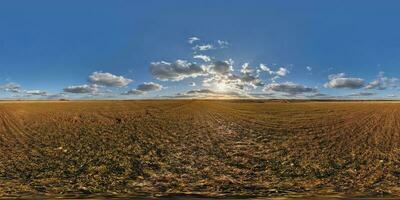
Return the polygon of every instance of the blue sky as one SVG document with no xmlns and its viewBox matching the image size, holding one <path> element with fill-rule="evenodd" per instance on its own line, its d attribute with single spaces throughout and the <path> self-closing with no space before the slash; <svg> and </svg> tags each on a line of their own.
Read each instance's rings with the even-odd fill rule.
<svg viewBox="0 0 400 200">
<path fill-rule="evenodd" d="M 35 99 L 64 98 L 126 99 L 135 98 L 194 98 L 198 97 L 223 98 L 227 97 L 260 98 L 396 98 L 399 93 L 397 79 L 400 75 L 400 33 L 398 9 L 400 2 L 396 1 L 261 1 L 257 0 L 227 1 L 185 1 L 181 0 L 111 1 L 43 1 L 2 0 L 0 4 L 0 98 L 31 98 Z M 200 39 L 190 43 L 192 36 Z M 209 50 L 198 50 L 208 46 L 213 48 Z"/>
</svg>

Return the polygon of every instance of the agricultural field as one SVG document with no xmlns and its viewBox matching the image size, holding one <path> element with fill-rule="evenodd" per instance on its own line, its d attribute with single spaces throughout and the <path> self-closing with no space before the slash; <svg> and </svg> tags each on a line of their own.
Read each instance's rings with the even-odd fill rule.
<svg viewBox="0 0 400 200">
<path fill-rule="evenodd" d="M 136 195 L 169 196 L 173 195 L 236 196 L 278 196 L 295 193 L 342 194 L 400 195 L 400 104 L 396 102 L 323 102 L 299 101 L 289 102 L 226 100 L 145 100 L 139 101 L 106 101 L 0 102 L 0 197 L 32 195 L 44 195 L 65 196 L 102 194 L 109 195 Z"/>
</svg>

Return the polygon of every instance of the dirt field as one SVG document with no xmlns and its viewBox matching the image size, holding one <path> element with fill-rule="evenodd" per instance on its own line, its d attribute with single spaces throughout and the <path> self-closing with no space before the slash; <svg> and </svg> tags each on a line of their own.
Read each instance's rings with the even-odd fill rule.
<svg viewBox="0 0 400 200">
<path fill-rule="evenodd" d="M 170 101 L 121 101 L 77 102 L 0 102 L 0 196 L 31 195 L 117 194 L 124 195 L 148 193 L 162 195 L 174 194 L 233 195 L 279 195 L 294 192 L 328 192 L 400 195 L 400 103 L 394 102 L 298 102 L 224 101 L 176 100 Z"/>
</svg>

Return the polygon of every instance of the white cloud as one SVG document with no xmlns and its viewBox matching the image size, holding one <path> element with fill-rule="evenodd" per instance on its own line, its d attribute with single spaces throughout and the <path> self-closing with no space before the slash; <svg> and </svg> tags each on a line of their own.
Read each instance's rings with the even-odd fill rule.
<svg viewBox="0 0 400 200">
<path fill-rule="evenodd" d="M 202 61 L 206 62 L 210 62 L 211 60 L 211 58 L 209 56 L 205 55 L 196 55 L 192 58 L 203 60 Z"/>
<path fill-rule="evenodd" d="M 362 88 L 364 85 L 364 80 L 360 78 L 346 77 L 347 76 L 343 73 L 338 73 L 340 74 L 333 74 L 328 77 L 329 80 L 330 81 L 325 84 L 324 83 L 324 87 L 329 88 L 344 88 L 355 89 Z"/>
<path fill-rule="evenodd" d="M 289 72 L 290 71 L 285 68 L 281 67 L 280 67 L 278 71 L 275 72 L 277 75 L 282 77 L 287 75 Z"/>
<path fill-rule="evenodd" d="M 211 44 L 206 44 L 204 45 L 197 45 L 193 47 L 193 50 L 198 51 L 205 51 L 215 49 L 215 47 Z"/>
<path fill-rule="evenodd" d="M 392 78 L 386 77 L 384 76 L 384 72 L 380 72 L 375 80 L 371 81 L 368 85 L 365 86 L 365 89 L 371 89 L 384 90 L 388 88 L 396 88 L 398 85 L 398 79 L 396 78 Z"/>
<path fill-rule="evenodd" d="M 221 49 L 222 48 L 227 48 L 225 47 L 229 46 L 229 42 L 224 40 L 217 40 L 217 42 Z"/>
<path fill-rule="evenodd" d="M 312 67 L 308 66 L 306 66 L 306 68 L 308 71 L 312 71 Z"/>
<path fill-rule="evenodd" d="M 167 81 L 165 80 L 177 81 L 190 77 L 196 77 L 204 74 L 205 73 L 204 69 L 200 66 L 196 64 L 183 60 L 178 60 L 174 63 L 169 63 L 164 61 L 158 62 L 152 62 L 150 66 L 150 70 L 152 75 L 156 78 L 160 80 Z"/>
<path fill-rule="evenodd" d="M 209 73 L 207 78 L 203 79 L 203 86 L 213 88 L 217 90 L 243 92 L 246 90 L 254 89 L 258 86 L 262 86 L 264 85 L 262 81 L 259 77 L 259 70 L 255 70 L 247 63 L 243 64 L 239 74 L 234 74 L 233 63 L 232 59 L 227 61 L 217 61 L 207 66 L 207 70 Z"/>
<path fill-rule="evenodd" d="M 89 76 L 89 81 L 94 84 L 111 87 L 122 87 L 126 86 L 133 81 L 133 80 L 126 78 L 122 76 L 112 75 L 114 74 L 108 73 L 98 72 L 94 72 L 93 74 Z"/>
<path fill-rule="evenodd" d="M 375 81 L 371 81 L 366 87 L 365 85 L 365 89 L 378 89 L 383 90 L 387 88 L 385 87 L 383 87 L 383 86 L 380 81 L 381 80 L 373 80 Z"/>
<path fill-rule="evenodd" d="M 244 74 L 247 74 L 255 72 L 253 71 L 255 70 L 251 68 L 249 64 L 250 63 L 244 63 L 241 68 L 240 72 Z"/>
<path fill-rule="evenodd" d="M 271 69 L 266 65 L 261 63 L 259 66 L 262 71 L 265 71 L 269 73 L 270 74 L 272 74 L 273 73 Z"/>
<path fill-rule="evenodd" d="M 337 74 L 332 74 L 328 76 L 329 81 L 330 80 L 338 78 L 342 78 L 346 76 L 345 73 L 339 73 Z"/>
<path fill-rule="evenodd" d="M 94 84 L 90 85 L 84 84 L 85 85 L 70 86 L 66 88 L 63 89 L 64 92 L 73 93 L 94 93 L 98 91 L 98 86 Z"/>
<path fill-rule="evenodd" d="M 201 40 L 197 37 L 190 37 L 188 40 L 189 45 L 190 44 L 193 44 L 195 42 Z"/>
<path fill-rule="evenodd" d="M 266 72 L 273 76 L 272 79 L 272 81 L 274 81 L 279 78 L 282 77 L 283 77 L 290 73 L 290 72 L 287 68 L 283 67 L 281 67 L 276 71 L 271 70 L 271 68 L 270 68 L 266 65 L 261 63 L 259 66 L 259 67 L 261 70 Z"/>
<path fill-rule="evenodd" d="M 27 95 L 42 96 L 46 96 L 47 94 L 47 92 L 39 90 L 30 90 L 25 92 Z"/>
</svg>

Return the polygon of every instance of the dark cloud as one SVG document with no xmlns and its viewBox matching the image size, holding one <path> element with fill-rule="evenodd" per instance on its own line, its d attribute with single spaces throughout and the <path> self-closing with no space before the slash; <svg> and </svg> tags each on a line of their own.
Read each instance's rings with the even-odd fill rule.
<svg viewBox="0 0 400 200">
<path fill-rule="evenodd" d="M 70 86 L 66 88 L 63 89 L 64 92 L 73 93 L 94 93 L 98 91 L 98 89 L 97 85 L 91 85 L 83 84 L 85 85 Z"/>
<path fill-rule="evenodd" d="M 209 66 L 209 71 L 212 73 L 217 74 L 221 74 L 225 75 L 230 73 L 232 71 L 232 67 L 229 62 L 225 61 L 216 61 L 210 65 Z"/>
<path fill-rule="evenodd" d="M 165 80 L 177 81 L 190 77 L 196 77 L 201 75 L 205 73 L 205 72 L 202 67 L 196 64 L 183 60 L 178 60 L 174 63 L 170 63 L 162 61 L 160 62 L 155 62 L 151 63 L 150 67 L 150 71 L 152 75 L 156 78 L 160 80 L 167 81 Z"/>
<path fill-rule="evenodd" d="M 137 86 L 137 90 L 145 92 L 149 91 L 153 91 L 160 90 L 163 88 L 162 85 L 156 83 L 150 82 L 146 82 Z"/>
<path fill-rule="evenodd" d="M 52 94 L 47 96 L 47 99 L 53 100 L 60 99 L 66 99 L 69 97 L 65 94 L 63 93 L 60 93 L 56 94 Z"/>
<path fill-rule="evenodd" d="M 159 84 L 152 82 L 145 82 L 139 85 L 138 85 L 136 89 L 132 89 L 128 91 L 122 93 L 122 95 L 138 95 L 145 94 L 147 92 L 153 91 L 157 91 L 163 89 L 163 86 Z"/>
<path fill-rule="evenodd" d="M 135 89 L 132 89 L 127 91 L 123 93 L 121 94 L 123 95 L 140 95 L 146 93 L 143 91 Z"/>
<path fill-rule="evenodd" d="M 20 85 L 16 83 L 11 82 L 0 86 L 0 89 L 2 89 L 7 92 L 10 92 L 17 93 L 21 92 L 21 87 Z"/>
<path fill-rule="evenodd" d="M 376 95 L 376 93 L 366 92 L 358 92 L 360 93 L 355 93 L 347 95 L 347 96 L 352 97 L 359 97 L 372 96 Z"/>
<path fill-rule="evenodd" d="M 331 96 L 326 94 L 320 93 L 313 93 L 315 94 L 306 95 L 307 98 L 330 98 Z"/>
<path fill-rule="evenodd" d="M 284 82 L 286 83 L 272 83 L 265 86 L 264 91 L 275 92 L 280 92 L 292 95 L 295 95 L 305 93 L 313 93 L 317 92 L 317 89 L 308 87 L 302 85 L 289 82 Z"/>
<path fill-rule="evenodd" d="M 209 89 L 205 88 L 205 89 L 194 90 L 190 90 L 184 93 L 178 93 L 176 96 L 183 98 L 183 97 L 188 98 L 248 98 L 252 97 L 248 95 L 243 93 L 232 91 L 216 91 Z"/>
<path fill-rule="evenodd" d="M 186 92 L 186 94 L 214 94 L 215 92 L 209 89 L 201 89 L 199 90 L 191 90 Z"/>
</svg>

